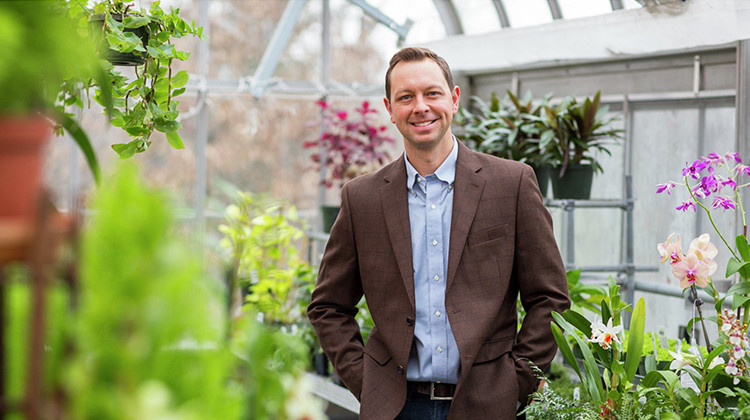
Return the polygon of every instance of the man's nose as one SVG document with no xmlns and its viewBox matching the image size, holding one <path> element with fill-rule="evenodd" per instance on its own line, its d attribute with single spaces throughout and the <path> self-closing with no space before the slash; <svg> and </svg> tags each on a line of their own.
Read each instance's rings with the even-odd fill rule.
<svg viewBox="0 0 750 420">
<path fill-rule="evenodd" d="M 415 112 L 423 113 L 429 111 L 429 107 L 426 101 L 425 100 L 424 96 L 420 95 L 417 95 L 415 99 L 416 99 L 414 111 Z"/>
</svg>

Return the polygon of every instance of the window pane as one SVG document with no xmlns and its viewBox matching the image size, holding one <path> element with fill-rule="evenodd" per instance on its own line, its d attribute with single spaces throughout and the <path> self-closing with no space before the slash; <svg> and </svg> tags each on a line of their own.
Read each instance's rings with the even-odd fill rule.
<svg viewBox="0 0 750 420">
<path fill-rule="evenodd" d="M 612 12 L 611 4 L 609 0 L 558 0 L 562 15 L 564 19 L 571 19 L 583 17 L 607 14 Z"/>
<path fill-rule="evenodd" d="M 503 0 L 511 27 L 520 27 L 536 25 L 546 23 L 552 21 L 552 16 L 548 4 L 546 0 Z"/>
</svg>

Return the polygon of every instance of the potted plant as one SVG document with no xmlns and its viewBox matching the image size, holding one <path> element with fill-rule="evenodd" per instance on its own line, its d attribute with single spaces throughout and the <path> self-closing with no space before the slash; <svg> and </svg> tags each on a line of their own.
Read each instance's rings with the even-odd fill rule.
<svg viewBox="0 0 750 420">
<path fill-rule="evenodd" d="M 461 106 L 453 122 L 462 130 L 457 130 L 456 137 L 465 142 L 472 149 L 503 158 L 527 163 L 534 169 L 542 195 L 546 195 L 549 176 L 549 163 L 552 157 L 549 144 L 553 136 L 539 124 L 543 108 L 548 102 L 549 94 L 540 101 L 535 101 L 530 92 L 521 100 L 508 90 L 502 101 L 498 99 L 496 93 L 492 92 L 489 104 L 477 96 L 471 98 L 471 110 Z"/>
<path fill-rule="evenodd" d="M 553 155 L 552 185 L 554 198 L 565 199 L 589 199 L 594 172 L 602 172 L 602 168 L 596 159 L 596 153 L 605 153 L 610 155 L 609 147 L 615 144 L 622 136 L 623 130 L 611 127 L 616 118 L 607 118 L 608 107 L 600 107 L 600 90 L 592 98 L 585 98 L 584 102 L 579 102 L 572 96 L 565 97 L 557 107 L 544 105 L 545 117 L 541 124 L 545 127 L 544 136 L 553 138 L 550 151 Z"/>
<path fill-rule="evenodd" d="M 333 107 L 327 101 L 316 101 L 317 105 L 322 109 L 322 116 L 319 125 L 323 128 L 320 134 L 316 139 L 304 142 L 304 147 L 316 150 L 311 154 L 311 158 L 318 171 L 322 167 L 326 167 L 326 178 L 321 182 L 328 188 L 335 187 L 340 188 L 347 181 L 359 175 L 373 170 L 389 160 L 389 156 L 383 147 L 395 143 L 395 139 L 387 134 L 385 125 L 377 125 L 374 121 L 378 111 L 370 107 L 369 101 L 363 101 L 360 107 L 356 108 L 353 118 L 350 118 L 350 113 Z M 323 230 L 328 233 L 338 212 L 338 206 L 325 206 L 321 209 L 323 213 Z M 324 149 L 326 154 L 320 154 Z"/>
<path fill-rule="evenodd" d="M 103 58 L 112 60 L 113 53 L 115 64 L 138 63 L 134 68 L 135 78 L 129 79 L 118 72 L 112 63 L 105 66 L 112 82 L 108 89 L 101 89 L 101 85 L 96 86 L 95 100 L 101 102 L 103 94 L 111 94 L 115 105 L 111 124 L 124 130 L 133 139 L 128 143 L 116 144 L 111 147 L 122 158 L 128 158 L 137 153 L 147 150 L 151 143 L 150 137 L 155 130 L 165 133 L 168 142 L 175 149 L 185 148 L 178 132 L 182 125 L 176 120 L 179 114 L 175 98 L 184 92 L 188 79 L 187 71 L 173 72 L 172 64 L 176 60 L 186 60 L 190 54 L 175 48 L 174 40 L 190 34 L 204 40 L 202 28 L 186 22 L 179 15 L 179 9 L 171 8 L 168 13 L 162 9 L 158 1 L 154 2 L 150 9 L 136 9 L 122 0 L 107 0 L 96 3 L 91 9 L 80 3 L 71 3 L 71 12 L 79 22 L 79 27 L 87 29 L 92 38 L 100 40 Z M 65 84 L 60 98 L 63 104 L 84 107 L 79 83 Z M 91 86 L 91 79 L 82 81 L 84 86 Z"/>
<path fill-rule="evenodd" d="M 0 98 L 0 178 L 13 181 L 3 183 L 3 189 L 0 193 L 0 218 L 29 219 L 33 217 L 40 188 L 41 162 L 43 149 L 54 125 L 60 130 L 67 130 L 83 151 L 95 177 L 98 175 L 98 166 L 88 139 L 75 121 L 55 107 L 57 95 L 65 80 L 73 78 L 94 80 L 106 86 L 106 77 L 96 56 L 93 44 L 76 30 L 72 21 L 66 13 L 66 2 L 55 2 L 2 1 L 0 5 L 0 46 L 0 62 L 5 63 L 0 68 L 0 86 L 4 87 Z M 105 91 L 100 97 L 107 109 L 111 104 L 110 96 Z"/>
</svg>

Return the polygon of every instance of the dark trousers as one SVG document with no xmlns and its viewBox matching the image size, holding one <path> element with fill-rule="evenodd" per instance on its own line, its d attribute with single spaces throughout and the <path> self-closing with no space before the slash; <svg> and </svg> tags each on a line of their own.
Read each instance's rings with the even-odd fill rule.
<svg viewBox="0 0 750 420">
<path fill-rule="evenodd" d="M 448 412 L 452 401 L 438 400 L 440 401 L 432 401 L 429 395 L 422 394 L 414 392 L 410 392 L 407 396 L 406 402 L 401 412 L 394 420 L 446 420 L 448 416 Z"/>
</svg>

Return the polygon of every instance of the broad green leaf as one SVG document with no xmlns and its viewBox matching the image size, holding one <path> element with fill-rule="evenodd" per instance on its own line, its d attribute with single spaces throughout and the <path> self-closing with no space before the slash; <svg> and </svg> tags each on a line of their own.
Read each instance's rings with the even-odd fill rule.
<svg viewBox="0 0 750 420">
<path fill-rule="evenodd" d="M 583 379 L 580 369 L 573 353 L 564 335 L 558 326 L 553 322 L 551 322 L 551 328 L 553 336 L 556 342 L 561 353 L 565 359 L 568 364 L 572 367 L 582 381 Z"/>
<path fill-rule="evenodd" d="M 750 246 L 748 245 L 747 238 L 741 234 L 736 237 L 736 246 L 738 251 L 740 255 L 744 261 L 750 261 Z"/>
<path fill-rule="evenodd" d="M 584 374 L 582 380 L 590 396 L 595 402 L 599 402 L 603 401 L 604 391 L 598 367 L 586 340 L 581 338 L 576 333 L 576 329 L 569 323 L 565 320 L 563 316 L 553 311 L 552 315 L 555 320 L 564 330 L 569 332 L 571 337 L 575 340 L 583 356 Z"/>
<path fill-rule="evenodd" d="M 574 326 L 580 331 L 587 337 L 591 337 L 591 323 L 584 316 L 577 312 L 570 310 L 565 310 L 562 315 L 568 322 Z"/>
<path fill-rule="evenodd" d="M 130 158 L 135 154 L 137 149 L 135 144 L 132 142 L 126 143 L 116 144 L 112 145 L 112 149 L 116 152 L 121 159 L 125 159 Z"/>
<path fill-rule="evenodd" d="M 169 144 L 175 149 L 184 149 L 184 145 L 177 131 L 172 131 L 174 132 L 167 132 L 166 135 Z"/>
<path fill-rule="evenodd" d="M 126 15 L 123 24 L 125 28 L 136 28 L 144 26 L 150 23 L 150 19 L 148 17 L 144 16 L 130 15 Z"/>
<path fill-rule="evenodd" d="M 750 296 L 744 296 L 740 294 L 735 293 L 733 296 L 732 305 L 732 309 L 735 310 L 739 307 L 745 304 L 746 302 L 750 301 Z"/>
<path fill-rule="evenodd" d="M 726 270 L 725 276 L 728 277 L 738 272 L 744 268 L 750 266 L 750 262 L 741 262 L 736 259 L 732 257 L 728 260 Z"/>
<path fill-rule="evenodd" d="M 165 133 L 172 132 L 176 131 L 181 128 L 181 124 L 176 121 L 156 121 L 155 126 L 156 130 Z"/>
<path fill-rule="evenodd" d="M 173 89 L 182 87 L 186 85 L 188 81 L 189 77 L 188 73 L 186 71 L 182 70 L 172 77 L 171 84 L 171 85 Z"/>
<path fill-rule="evenodd" d="M 743 294 L 750 293 L 750 281 L 740 281 L 729 288 L 729 289 L 726 293 L 726 295 L 737 294 Z"/>
<path fill-rule="evenodd" d="M 98 186 L 100 179 L 100 170 L 96 155 L 90 142 L 87 135 L 76 121 L 63 113 L 57 113 L 57 117 L 58 121 L 62 126 L 70 135 L 78 145 L 84 156 L 96 183 Z"/>
<path fill-rule="evenodd" d="M 625 370 L 628 380 L 632 382 L 640 362 L 643 345 L 645 321 L 645 304 L 643 298 L 640 298 L 636 304 L 632 314 L 628 338 L 628 342 L 625 359 Z"/>
</svg>

